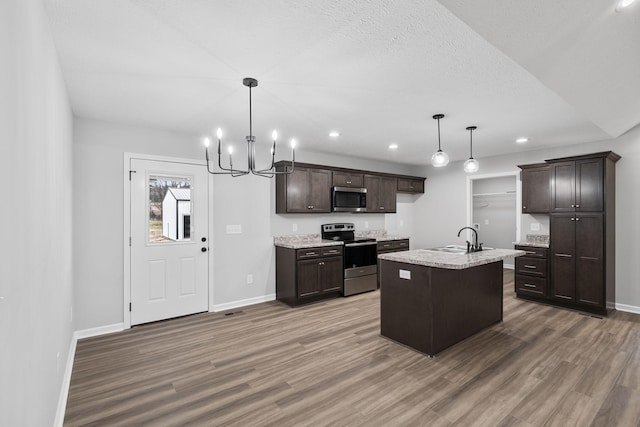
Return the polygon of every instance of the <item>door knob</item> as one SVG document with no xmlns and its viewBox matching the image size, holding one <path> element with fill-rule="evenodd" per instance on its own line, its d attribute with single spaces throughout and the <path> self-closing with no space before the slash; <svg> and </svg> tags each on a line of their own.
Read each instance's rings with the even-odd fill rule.
<svg viewBox="0 0 640 427">
<path fill-rule="evenodd" d="M 202 247 L 201 250 L 202 252 L 206 252 L 207 250 L 207 248 L 206 247 Z"/>
<path fill-rule="evenodd" d="M 202 242 L 206 242 L 207 238 L 206 237 L 202 237 L 201 240 Z"/>
</svg>

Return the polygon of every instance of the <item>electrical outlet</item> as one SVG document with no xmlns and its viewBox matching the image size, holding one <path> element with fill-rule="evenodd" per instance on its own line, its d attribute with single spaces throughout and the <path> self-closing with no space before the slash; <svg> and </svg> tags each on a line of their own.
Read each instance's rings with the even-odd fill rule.
<svg viewBox="0 0 640 427">
<path fill-rule="evenodd" d="M 247 277 L 247 284 L 253 284 L 253 276 L 252 274 L 248 274 Z"/>
<path fill-rule="evenodd" d="M 297 232 L 298 230 L 298 225 L 297 223 L 293 223 L 292 226 L 292 230 L 293 232 Z"/>
<path fill-rule="evenodd" d="M 241 234 L 242 232 L 242 227 L 239 223 L 238 225 L 227 225 L 226 228 L 226 233 L 229 234 Z"/>
<path fill-rule="evenodd" d="M 534 222 L 535 223 L 531 223 L 530 226 L 531 231 L 540 231 L 540 223 Z"/>
<path fill-rule="evenodd" d="M 411 280 L 411 272 L 410 270 L 406 270 L 400 269 L 399 272 L 399 278 L 409 280 Z"/>
</svg>

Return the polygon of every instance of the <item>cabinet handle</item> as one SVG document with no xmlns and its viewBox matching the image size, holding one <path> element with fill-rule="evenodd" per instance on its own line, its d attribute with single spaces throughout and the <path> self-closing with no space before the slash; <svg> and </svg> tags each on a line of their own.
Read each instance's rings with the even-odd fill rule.
<svg viewBox="0 0 640 427">
<path fill-rule="evenodd" d="M 522 206 L 523 209 L 526 209 L 526 206 Z"/>
<path fill-rule="evenodd" d="M 329 254 L 339 253 L 338 252 L 337 250 L 332 250 L 327 252 Z"/>
<path fill-rule="evenodd" d="M 383 210 L 385 210 L 385 208 L 386 207 L 382 206 L 378 209 Z"/>
<path fill-rule="evenodd" d="M 573 204 L 570 206 L 573 208 L 577 207 Z"/>
<path fill-rule="evenodd" d="M 573 217 L 569 220 L 574 221 L 575 221 L 575 217 L 574 219 Z"/>
<path fill-rule="evenodd" d="M 351 184 L 353 182 L 349 181 L 346 181 L 347 184 Z"/>
<path fill-rule="evenodd" d="M 530 288 L 536 288 L 536 286 L 531 284 L 525 283 L 524 286 Z"/>
<path fill-rule="evenodd" d="M 576 204 L 575 207 L 578 208 L 581 206 L 578 204 Z"/>
<path fill-rule="evenodd" d="M 315 252 L 308 252 L 304 254 L 306 255 L 304 256 L 310 256 L 317 255 L 317 253 Z"/>
<path fill-rule="evenodd" d="M 537 267 L 533 265 L 524 265 L 525 268 L 534 269 L 538 268 Z"/>
<path fill-rule="evenodd" d="M 529 255 L 533 255 L 538 253 L 534 251 L 533 251 L 525 251 L 525 254 Z"/>
<path fill-rule="evenodd" d="M 578 221 L 581 219 L 579 218 L 574 219 L 577 221 Z"/>
</svg>

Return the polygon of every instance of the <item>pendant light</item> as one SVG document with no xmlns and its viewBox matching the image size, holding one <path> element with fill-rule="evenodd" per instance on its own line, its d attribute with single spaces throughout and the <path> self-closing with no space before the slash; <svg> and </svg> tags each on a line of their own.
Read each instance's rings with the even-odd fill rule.
<svg viewBox="0 0 640 427">
<path fill-rule="evenodd" d="M 437 114 L 433 116 L 433 119 L 437 120 L 438 124 L 438 152 L 434 153 L 431 159 L 431 162 L 434 167 L 442 167 L 446 166 L 449 162 L 449 156 L 441 149 L 440 134 L 440 119 L 444 118 L 444 114 Z"/>
<path fill-rule="evenodd" d="M 475 126 L 470 126 L 465 129 L 470 131 L 470 155 L 469 159 L 465 161 L 464 166 L 464 171 L 467 173 L 476 173 L 479 169 L 479 162 L 473 158 L 472 147 L 472 139 L 473 131 L 478 128 Z"/>
</svg>

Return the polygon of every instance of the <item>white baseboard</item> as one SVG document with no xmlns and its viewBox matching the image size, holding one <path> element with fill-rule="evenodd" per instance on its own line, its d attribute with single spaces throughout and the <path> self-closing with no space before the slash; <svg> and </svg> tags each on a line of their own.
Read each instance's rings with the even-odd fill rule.
<svg viewBox="0 0 640 427">
<path fill-rule="evenodd" d="M 277 296 L 274 294 L 269 294 L 267 295 L 241 300 L 220 304 L 213 304 L 213 312 L 223 311 L 246 306 L 275 300 Z"/>
<path fill-rule="evenodd" d="M 615 306 L 616 310 L 638 314 L 640 314 L 640 307 L 624 304 L 616 303 Z"/>
<path fill-rule="evenodd" d="M 109 325 L 77 331 L 73 334 L 77 340 L 92 337 L 106 334 L 110 333 L 119 332 L 124 330 L 124 323 L 119 323 L 115 324 Z"/>
<path fill-rule="evenodd" d="M 65 370 L 60 392 L 59 395 L 58 405 L 54 422 L 54 427 L 63 427 L 66 408 L 70 384 L 71 377 L 75 356 L 77 341 L 76 333 L 74 333 L 71 338 Z"/>
<path fill-rule="evenodd" d="M 503 268 L 506 269 L 511 269 L 511 270 L 515 269 L 515 268 L 514 264 L 503 264 Z"/>
</svg>

